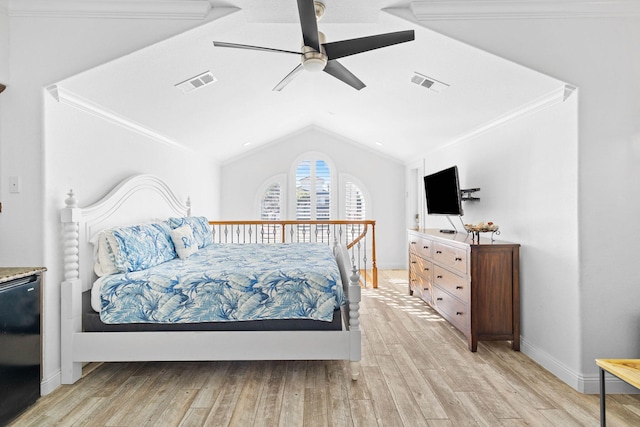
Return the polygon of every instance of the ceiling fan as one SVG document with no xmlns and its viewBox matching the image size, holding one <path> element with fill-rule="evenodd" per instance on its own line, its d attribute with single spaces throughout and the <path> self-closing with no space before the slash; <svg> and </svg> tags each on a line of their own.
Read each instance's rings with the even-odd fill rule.
<svg viewBox="0 0 640 427">
<path fill-rule="evenodd" d="M 327 43 L 324 34 L 318 31 L 317 22 L 323 15 L 325 7 L 321 1 L 307 0 L 297 0 L 303 39 L 303 44 L 301 52 L 241 44 L 213 41 L 214 46 L 293 54 L 301 56 L 301 63 L 272 89 L 279 92 L 303 70 L 314 72 L 323 71 L 340 80 L 358 90 L 365 87 L 364 83 L 336 60 L 340 58 L 368 51 L 414 40 L 415 36 L 413 30 L 402 31 Z"/>
</svg>

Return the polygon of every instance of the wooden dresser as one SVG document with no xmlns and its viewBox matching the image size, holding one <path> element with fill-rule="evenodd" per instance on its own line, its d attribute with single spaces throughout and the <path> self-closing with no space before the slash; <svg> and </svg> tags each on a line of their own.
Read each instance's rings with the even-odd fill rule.
<svg viewBox="0 0 640 427">
<path fill-rule="evenodd" d="M 408 231 L 409 251 L 409 294 L 419 296 L 466 336 L 469 350 L 476 352 L 478 340 L 512 340 L 512 350 L 519 351 L 520 343 L 519 317 L 520 305 L 519 282 L 519 244 L 497 241 L 481 238 L 479 243 L 472 241 L 472 236 L 465 233 L 447 234 L 434 229 L 423 229 Z"/>
</svg>

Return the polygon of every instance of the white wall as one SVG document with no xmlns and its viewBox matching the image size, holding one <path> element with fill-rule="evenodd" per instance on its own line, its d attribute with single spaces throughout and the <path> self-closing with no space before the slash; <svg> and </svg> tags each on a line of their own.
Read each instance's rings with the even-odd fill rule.
<svg viewBox="0 0 640 427">
<path fill-rule="evenodd" d="M 0 83 L 7 85 L 9 82 L 9 21 L 7 7 L 7 0 L 0 0 Z"/>
<path fill-rule="evenodd" d="M 493 221 L 501 227 L 499 239 L 520 243 L 521 317 L 522 350 L 566 382 L 576 384 L 580 373 L 575 369 L 579 361 L 579 323 L 580 313 L 578 284 L 577 125 L 577 93 L 565 102 L 555 105 L 535 114 L 523 117 L 476 137 L 425 155 L 425 173 L 432 173 L 453 165 L 458 165 L 461 188 L 482 188 L 473 196 L 480 197 L 480 201 L 463 201 L 464 223 Z M 430 228 L 451 228 L 442 216 L 426 216 L 426 226 Z M 460 230 L 463 226 L 455 219 L 454 223 Z"/>
<path fill-rule="evenodd" d="M 311 127 L 255 150 L 244 156 L 224 164 L 221 171 L 221 179 L 223 186 L 221 193 L 221 219 L 258 219 L 255 207 L 256 194 L 266 180 L 280 173 L 289 174 L 292 166 L 298 156 L 311 151 L 323 153 L 330 158 L 339 173 L 347 173 L 361 181 L 371 196 L 370 205 L 367 205 L 367 218 L 376 220 L 376 237 L 378 268 L 406 268 L 405 255 L 406 249 L 404 237 L 406 233 L 404 221 L 405 211 L 404 168 L 401 163 L 365 149 L 349 140 L 315 127 Z M 290 215 L 287 219 L 296 219 Z"/>
<path fill-rule="evenodd" d="M 9 21 L 7 7 L 7 0 L 0 0 L 0 84 L 9 85 Z M 2 160 L 2 135 L 3 119 L 2 114 L 0 114 L 0 204 L 2 201 L 3 185 Z M 6 91 L 4 95 L 0 95 L 0 113 L 1 113 L 3 101 L 6 95 Z"/>
<path fill-rule="evenodd" d="M 634 223 L 640 216 L 640 198 L 636 197 L 634 188 L 640 180 L 640 50 L 640 18 L 589 18 L 513 20 L 470 20 L 461 25 L 459 21 L 423 22 L 429 28 L 562 80 L 579 87 L 578 107 L 578 235 L 575 240 L 578 257 L 578 280 L 560 284 L 553 294 L 537 295 L 541 298 L 562 298 L 553 304 L 554 313 L 548 313 L 553 321 L 523 324 L 524 338 L 539 346 L 533 357 L 579 390 L 596 393 L 598 381 L 594 358 L 620 358 L 637 357 L 640 352 L 640 320 L 638 305 L 640 298 L 640 276 L 637 272 L 640 230 Z M 539 284 L 527 283 L 529 289 L 523 304 L 529 314 L 535 307 L 530 300 L 533 289 Z M 543 163 L 553 162 L 558 156 L 558 146 L 551 146 Z M 554 238 L 560 240 L 575 239 L 557 229 Z M 523 132 L 522 137 L 541 129 L 532 128 Z M 530 233 L 545 233 L 544 229 L 531 229 Z M 566 340 L 565 348 L 557 348 L 561 340 Z M 546 173 L 556 175 L 556 171 L 550 167 Z M 573 169 L 571 157 L 565 164 Z M 545 300 L 545 309 L 551 308 Z"/>
<path fill-rule="evenodd" d="M 62 280 L 58 209 L 64 206 L 63 199 L 70 188 L 77 192 L 81 206 L 93 202 L 119 180 L 133 173 L 156 173 L 176 187 L 181 197 L 191 193 L 194 203 L 194 212 L 215 216 L 219 189 L 218 165 L 194 155 L 167 148 L 138 135 L 56 103 L 44 88 L 58 81 L 198 25 L 203 21 L 116 19 L 72 19 L 41 17 L 10 17 L 11 34 L 9 42 L 11 87 L 1 95 L 0 110 L 0 180 L 3 184 L 0 193 L 3 209 L 0 219 L 0 264 L 5 265 L 43 265 L 49 269 L 45 276 L 43 318 L 43 392 L 47 393 L 59 384 L 59 309 L 60 303 L 59 284 Z M 6 186 L 8 176 L 21 176 L 22 193 L 10 195 Z M 182 162 L 175 167 L 165 159 Z M 150 161 L 141 161 L 142 157 L 151 154 Z M 194 194 L 191 185 L 202 188 Z M 185 172 L 184 163 L 194 166 Z"/>
</svg>

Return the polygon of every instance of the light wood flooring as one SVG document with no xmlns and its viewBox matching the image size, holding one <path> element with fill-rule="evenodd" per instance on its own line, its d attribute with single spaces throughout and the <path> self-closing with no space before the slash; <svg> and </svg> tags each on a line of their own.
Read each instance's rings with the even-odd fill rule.
<svg viewBox="0 0 640 427">
<path fill-rule="evenodd" d="M 599 399 L 597 395 L 582 395 L 563 383 L 521 353 L 511 351 L 508 342 L 480 343 L 477 354 L 469 352 L 463 337 L 416 297 L 408 297 L 406 289 L 407 272 L 380 271 L 379 289 L 363 289 L 362 315 L 363 351 L 361 377 L 356 383 L 350 380 L 347 363 L 340 361 L 315 361 L 111 363 L 88 365 L 83 378 L 74 385 L 61 386 L 23 413 L 11 426 L 206 426 L 469 426 L 599 426 Z M 607 399 L 608 426 L 640 426 L 640 395 L 609 395 Z"/>
</svg>

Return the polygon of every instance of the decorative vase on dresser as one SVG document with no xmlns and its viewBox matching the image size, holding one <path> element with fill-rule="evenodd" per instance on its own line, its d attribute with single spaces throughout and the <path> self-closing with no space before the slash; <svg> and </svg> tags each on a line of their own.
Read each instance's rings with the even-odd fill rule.
<svg viewBox="0 0 640 427">
<path fill-rule="evenodd" d="M 446 234 L 434 229 L 421 229 L 408 231 L 409 251 L 409 293 L 420 297 L 443 317 L 464 334 L 467 340 L 469 350 L 475 353 L 479 340 L 512 340 L 512 350 L 519 351 L 520 343 L 519 244 L 481 239 L 474 241 L 471 234 L 463 233 Z"/>
</svg>

